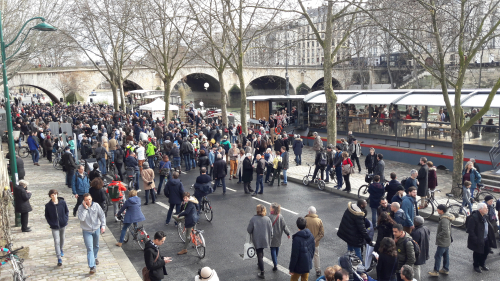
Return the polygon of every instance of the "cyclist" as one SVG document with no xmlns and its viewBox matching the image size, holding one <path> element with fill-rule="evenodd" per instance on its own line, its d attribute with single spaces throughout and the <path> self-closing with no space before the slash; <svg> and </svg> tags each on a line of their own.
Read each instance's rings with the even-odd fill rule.
<svg viewBox="0 0 500 281">
<path fill-rule="evenodd" d="M 125 202 L 121 209 L 118 212 L 116 216 L 120 218 L 122 213 L 126 210 L 125 217 L 123 221 L 123 226 L 120 237 L 119 242 L 115 246 L 121 247 L 125 237 L 127 230 L 131 224 L 134 224 L 134 227 L 137 227 L 137 223 L 146 220 L 141 210 L 141 199 L 137 195 L 137 191 L 132 189 L 129 193 L 129 198 Z"/>
<path fill-rule="evenodd" d="M 118 180 L 118 176 L 116 174 L 115 177 L 113 181 L 109 184 L 107 190 L 105 191 L 109 194 L 112 204 L 113 202 L 113 213 L 115 216 L 115 221 L 119 221 L 120 220 L 116 217 L 120 200 L 124 199 L 124 197 L 122 191 L 127 191 L 127 189 L 123 184 L 122 182 Z"/>
<path fill-rule="evenodd" d="M 202 202 L 202 198 L 213 192 L 213 190 L 211 186 L 211 181 L 210 176 L 206 175 L 207 169 L 206 167 L 203 167 L 199 170 L 201 171 L 201 175 L 197 177 L 196 182 L 194 185 L 195 193 L 194 191 L 194 196 L 198 201 L 199 202 L 198 207 L 198 213 L 200 212 L 203 207 Z"/>
<path fill-rule="evenodd" d="M 183 197 L 183 203 L 184 203 L 181 207 L 181 212 L 177 215 L 172 216 L 177 222 L 181 220 L 185 220 L 185 241 L 184 246 L 182 250 L 176 254 L 182 255 L 187 253 L 187 247 L 191 241 L 190 237 L 192 229 L 196 224 L 198 220 L 198 200 L 194 197 L 190 196 L 190 192 L 184 192 Z"/>
</svg>

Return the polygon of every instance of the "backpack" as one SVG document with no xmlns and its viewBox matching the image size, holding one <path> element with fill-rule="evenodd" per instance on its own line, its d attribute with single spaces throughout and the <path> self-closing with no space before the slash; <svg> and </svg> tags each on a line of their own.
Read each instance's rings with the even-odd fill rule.
<svg viewBox="0 0 500 281">
<path fill-rule="evenodd" d="M 401 182 L 401 184 L 403 187 L 404 188 L 406 184 L 407 177 L 403 178 L 403 180 Z"/>
<path fill-rule="evenodd" d="M 320 156 L 319 164 L 322 166 L 326 166 L 327 164 L 327 158 L 326 153 L 322 152 Z"/>
<path fill-rule="evenodd" d="M 283 168 L 282 161 L 280 160 L 278 160 L 277 167 L 278 170 L 282 170 Z"/>
<path fill-rule="evenodd" d="M 108 188 L 108 192 L 111 200 L 112 199 L 117 199 L 121 198 L 119 188 L 120 187 L 119 184 L 115 184 L 113 185 L 109 185 Z"/>
<path fill-rule="evenodd" d="M 406 237 L 408 238 L 405 238 L 404 245 L 407 246 L 405 245 L 409 242 L 407 241 L 411 241 L 413 245 L 415 256 L 415 260 L 418 260 L 420 253 L 420 247 L 417 242 L 410 237 Z M 406 264 L 406 261 L 405 262 Z"/>
</svg>

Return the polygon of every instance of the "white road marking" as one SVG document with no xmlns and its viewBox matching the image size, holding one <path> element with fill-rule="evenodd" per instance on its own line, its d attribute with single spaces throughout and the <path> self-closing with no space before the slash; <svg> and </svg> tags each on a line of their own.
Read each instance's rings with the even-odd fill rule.
<svg viewBox="0 0 500 281">
<path fill-rule="evenodd" d="M 290 276 L 289 274 L 289 270 L 282 266 L 278 264 L 277 266 L 278 270 L 288 275 L 289 276 Z M 267 258 L 265 257 L 264 256 L 263 261 L 266 263 L 272 266 L 274 266 L 273 262 Z"/>
<path fill-rule="evenodd" d="M 169 208 L 169 206 L 161 202 L 156 202 L 157 205 L 161 206 L 166 209 L 168 210 Z"/>
<path fill-rule="evenodd" d="M 226 187 L 226 189 L 231 190 L 229 191 L 237 192 L 237 191 L 231 188 Z"/>
<path fill-rule="evenodd" d="M 255 197 L 251 197 L 254 199 L 270 205 L 271 205 L 271 203 L 261 199 Z M 295 215 L 298 215 L 298 213 L 285 208 L 281 207 L 282 210 L 287 211 Z"/>
</svg>

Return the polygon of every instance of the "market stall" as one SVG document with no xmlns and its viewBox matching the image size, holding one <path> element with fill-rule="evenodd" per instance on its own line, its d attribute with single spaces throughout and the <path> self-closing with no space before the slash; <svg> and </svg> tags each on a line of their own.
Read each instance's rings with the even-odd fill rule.
<svg viewBox="0 0 500 281">
<path fill-rule="evenodd" d="M 159 98 L 150 103 L 140 106 L 139 109 L 143 111 L 151 111 L 152 113 L 152 118 L 154 119 L 158 118 L 163 119 L 165 114 L 165 102 Z M 169 107 L 170 111 L 179 111 L 179 106 L 170 104 Z"/>
</svg>

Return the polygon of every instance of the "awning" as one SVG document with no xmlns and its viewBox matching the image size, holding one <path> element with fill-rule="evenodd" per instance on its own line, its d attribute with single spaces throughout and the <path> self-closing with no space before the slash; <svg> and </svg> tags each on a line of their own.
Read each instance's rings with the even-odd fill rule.
<svg viewBox="0 0 500 281">
<path fill-rule="evenodd" d="M 345 100 L 344 103 L 349 104 L 358 104 L 362 105 L 371 104 L 390 104 L 401 97 L 405 94 L 411 90 L 389 90 L 391 91 L 383 90 L 379 91 L 361 91 L 357 94 L 352 96 L 351 98 Z"/>
<path fill-rule="evenodd" d="M 136 94 L 141 94 L 153 91 L 151 90 L 131 90 L 133 91 L 129 91 L 129 93 Z"/>
<path fill-rule="evenodd" d="M 140 110 L 153 111 L 157 111 L 166 109 L 165 108 L 165 103 L 164 101 L 160 99 L 156 99 L 156 100 L 148 104 L 143 105 L 139 107 Z M 180 108 L 176 105 L 169 104 L 169 110 L 178 111 L 179 109 Z"/>
<path fill-rule="evenodd" d="M 143 99 L 151 99 L 162 98 L 165 96 L 160 94 L 154 94 L 156 95 L 152 95 L 144 96 Z"/>
<path fill-rule="evenodd" d="M 318 90 L 320 91 L 316 91 L 309 94 L 304 97 L 304 102 L 309 103 L 326 103 L 326 97 L 324 93 L 324 90 Z M 354 95 L 355 94 L 360 92 L 358 91 L 349 90 L 345 91 L 335 91 L 335 92 L 337 96 L 337 103 L 342 103 L 347 99 L 348 99 Z"/>
<path fill-rule="evenodd" d="M 419 90 L 414 90 L 410 91 L 406 94 L 393 102 L 394 104 L 399 105 L 427 106 L 431 106 L 442 107 L 446 106 L 443 95 L 441 90 L 435 89 L 427 90 L 423 90 L 417 89 Z M 451 104 L 454 105 L 454 98 L 455 100 L 454 90 L 450 90 L 448 91 Z M 464 92 L 463 95 L 467 95 L 469 93 Z"/>
<path fill-rule="evenodd" d="M 478 90 L 466 97 L 462 98 L 462 107 L 472 107 L 479 108 L 484 107 L 485 104 L 491 90 Z M 497 92 L 491 103 L 490 107 L 493 108 L 500 108 L 500 96 L 498 92 Z"/>
<path fill-rule="evenodd" d="M 248 96 L 247 99 L 249 101 L 256 101 L 275 100 L 300 100 L 304 99 L 305 96 L 303 95 L 288 95 L 290 96 L 282 95 L 259 95 L 257 96 Z"/>
</svg>

